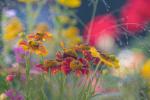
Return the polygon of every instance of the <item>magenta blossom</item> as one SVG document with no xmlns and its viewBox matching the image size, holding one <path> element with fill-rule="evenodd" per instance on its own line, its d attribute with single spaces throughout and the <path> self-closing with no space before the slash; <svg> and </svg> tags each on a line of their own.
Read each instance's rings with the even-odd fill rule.
<svg viewBox="0 0 150 100">
<path fill-rule="evenodd" d="M 16 62 L 21 63 L 25 63 L 25 56 L 26 52 L 22 49 L 24 48 L 19 47 L 15 47 L 17 48 L 14 48 L 15 58 L 16 56 Z"/>
<path fill-rule="evenodd" d="M 6 96 L 10 99 L 8 100 L 25 100 L 24 96 L 18 91 L 17 91 L 13 89 L 9 89 L 9 90 L 5 92 Z"/>
</svg>

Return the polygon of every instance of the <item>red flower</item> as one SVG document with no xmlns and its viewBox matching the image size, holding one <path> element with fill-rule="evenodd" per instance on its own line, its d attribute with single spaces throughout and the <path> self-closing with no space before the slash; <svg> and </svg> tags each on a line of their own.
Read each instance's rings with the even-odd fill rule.
<svg viewBox="0 0 150 100">
<path fill-rule="evenodd" d="M 118 35 L 116 33 L 118 32 L 116 19 L 113 17 L 115 16 L 113 16 L 109 14 L 110 15 L 99 16 L 95 17 L 91 22 L 89 22 L 85 28 L 84 35 L 84 39 L 87 41 L 89 37 L 89 44 L 91 45 L 95 45 L 99 38 L 105 36 L 103 35 L 108 35 L 114 38 Z M 93 25 L 92 23 L 93 21 Z"/>
<path fill-rule="evenodd" d="M 82 66 L 88 68 L 89 67 L 89 63 L 88 60 L 87 60 L 84 58 L 79 58 L 78 60 L 84 65 Z"/>
<path fill-rule="evenodd" d="M 11 82 L 14 80 L 15 75 L 9 75 L 6 77 L 6 81 Z"/>
<path fill-rule="evenodd" d="M 73 59 L 70 57 L 69 57 L 65 59 L 64 60 L 61 65 L 61 71 L 65 74 L 69 74 L 71 72 L 70 63 Z"/>
<path fill-rule="evenodd" d="M 37 66 L 35 67 L 39 68 L 44 72 L 48 73 L 49 69 L 50 68 L 46 67 L 42 64 L 35 65 Z"/>
<path fill-rule="evenodd" d="M 54 75 L 58 73 L 59 71 L 60 73 L 61 67 L 60 65 L 56 66 L 55 66 L 51 68 L 50 67 L 51 74 Z"/>
<path fill-rule="evenodd" d="M 48 73 L 49 69 L 50 70 L 52 75 L 54 75 L 60 71 L 60 67 L 61 67 L 59 63 L 57 61 L 53 60 L 46 60 L 45 59 L 44 64 L 39 64 L 35 66 L 39 68 L 42 70 L 42 71 Z"/>
<path fill-rule="evenodd" d="M 91 61 L 93 58 L 90 52 L 86 50 L 81 51 L 83 52 L 83 54 L 88 61 Z"/>
</svg>

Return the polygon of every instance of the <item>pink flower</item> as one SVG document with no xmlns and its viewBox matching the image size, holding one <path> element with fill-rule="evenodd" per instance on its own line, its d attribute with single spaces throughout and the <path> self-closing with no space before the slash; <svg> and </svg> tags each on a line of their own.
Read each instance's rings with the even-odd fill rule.
<svg viewBox="0 0 150 100">
<path fill-rule="evenodd" d="M 94 18 L 94 19 L 89 22 L 85 28 L 84 34 L 84 38 L 87 42 L 88 37 L 89 39 L 89 44 L 92 45 L 96 45 L 96 43 L 100 37 L 102 37 L 106 35 L 108 35 L 114 38 L 118 37 L 117 36 L 118 29 L 117 27 L 117 23 L 115 17 L 109 14 L 108 15 L 98 16 Z M 93 25 L 92 23 L 93 21 Z"/>
<path fill-rule="evenodd" d="M 144 28 L 148 22 L 149 20 L 150 22 L 150 14 L 149 10 L 150 8 L 149 3 L 150 5 L 150 0 L 129 0 L 125 6 L 123 8 L 121 12 L 121 16 L 123 19 L 123 23 L 125 28 L 129 31 L 133 33 L 135 33 L 144 29 Z"/>
</svg>

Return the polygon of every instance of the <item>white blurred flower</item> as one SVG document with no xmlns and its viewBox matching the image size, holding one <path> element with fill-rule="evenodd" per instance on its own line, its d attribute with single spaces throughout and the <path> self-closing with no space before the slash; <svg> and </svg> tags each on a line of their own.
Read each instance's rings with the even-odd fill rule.
<svg viewBox="0 0 150 100">
<path fill-rule="evenodd" d="M 122 50 L 119 54 L 118 57 L 120 64 L 120 68 L 116 70 L 113 71 L 114 75 L 116 75 L 120 77 L 124 77 L 130 73 L 135 73 L 133 72 L 138 71 L 140 66 L 143 62 L 145 57 L 143 53 L 141 52 L 134 51 L 127 49 Z"/>
<path fill-rule="evenodd" d="M 16 11 L 13 9 L 6 9 L 8 10 L 4 9 L 3 12 L 4 16 L 9 17 L 7 18 L 14 17 L 16 16 Z"/>
<path fill-rule="evenodd" d="M 134 53 L 131 51 L 127 49 L 122 50 L 119 54 L 118 57 L 118 58 L 120 62 L 120 66 L 125 67 L 130 67 L 132 64 L 134 60 Z"/>
<path fill-rule="evenodd" d="M 0 94 L 0 100 L 7 100 L 7 97 L 5 93 L 1 93 L 3 94 Z"/>
<path fill-rule="evenodd" d="M 113 39 L 111 36 L 107 35 L 103 35 L 102 37 L 101 35 L 96 43 L 96 46 L 100 49 L 105 51 L 110 52 L 114 51 L 115 43 L 114 37 Z"/>
</svg>

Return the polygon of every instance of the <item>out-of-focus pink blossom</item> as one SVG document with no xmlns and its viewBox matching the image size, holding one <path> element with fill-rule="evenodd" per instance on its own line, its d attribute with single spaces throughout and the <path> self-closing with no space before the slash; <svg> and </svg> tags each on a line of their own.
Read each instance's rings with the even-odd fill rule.
<svg viewBox="0 0 150 100">
<path fill-rule="evenodd" d="M 16 62 L 19 63 L 25 63 L 25 54 L 28 54 L 22 49 L 24 48 L 17 47 L 15 48 L 14 49 L 15 56 L 16 58 Z"/>
<path fill-rule="evenodd" d="M 17 91 L 13 89 L 8 89 L 10 90 L 6 91 L 5 95 L 6 93 L 6 95 L 9 99 L 10 100 L 25 100 L 24 96 L 18 91 Z"/>
<path fill-rule="evenodd" d="M 6 81 L 11 82 L 14 80 L 15 75 L 9 75 L 6 77 Z"/>
<path fill-rule="evenodd" d="M 123 19 L 123 23 L 126 29 L 132 33 L 136 33 L 142 30 L 143 30 L 143 29 L 150 20 L 150 14 L 149 10 L 150 8 L 149 3 L 150 5 L 150 0 L 128 0 L 126 5 L 123 8 L 121 12 L 121 16 Z"/>
<path fill-rule="evenodd" d="M 116 38 L 118 34 L 117 35 L 118 31 L 117 24 L 115 17 L 109 14 L 107 15 L 99 16 L 95 17 L 92 21 L 89 22 L 85 28 L 84 35 L 84 39 L 87 41 L 89 38 L 89 44 L 92 45 L 96 45 L 97 42 L 99 38 L 100 38 L 107 35 L 112 37 L 115 38 Z"/>
</svg>

